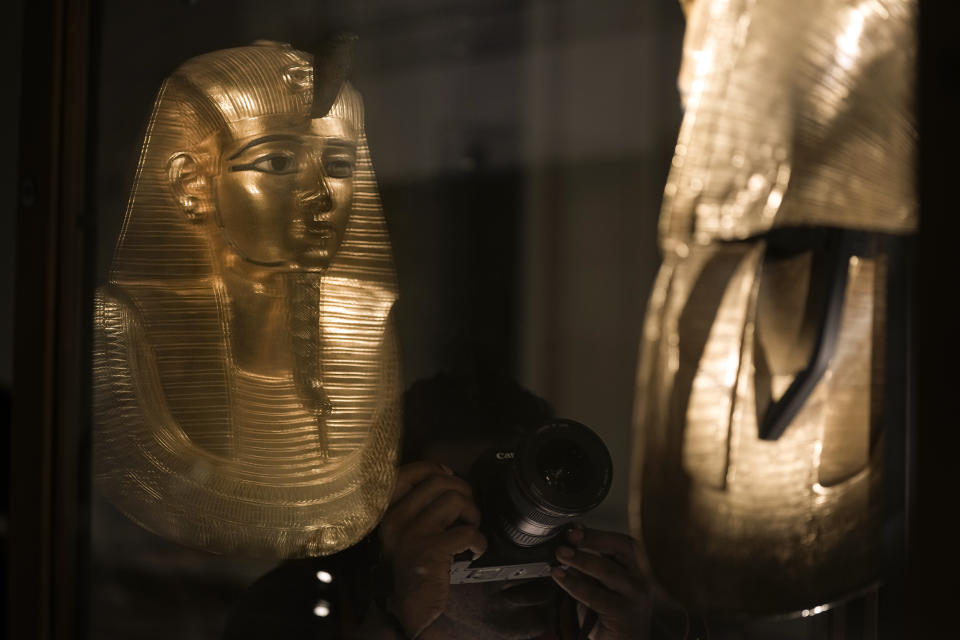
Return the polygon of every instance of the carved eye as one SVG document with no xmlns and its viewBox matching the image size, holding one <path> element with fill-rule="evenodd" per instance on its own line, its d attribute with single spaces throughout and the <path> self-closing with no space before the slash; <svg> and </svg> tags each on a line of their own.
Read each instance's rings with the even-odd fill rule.
<svg viewBox="0 0 960 640">
<path fill-rule="evenodd" d="M 337 157 L 328 159 L 324 162 L 324 170 L 329 177 L 338 178 L 347 178 L 352 177 L 354 169 L 354 162 L 350 159 L 343 157 Z"/>
<path fill-rule="evenodd" d="M 296 171 L 296 164 L 295 159 L 292 155 L 280 153 L 271 153 L 257 159 L 250 164 L 250 168 L 261 172 L 273 174 L 288 174 Z"/>
</svg>

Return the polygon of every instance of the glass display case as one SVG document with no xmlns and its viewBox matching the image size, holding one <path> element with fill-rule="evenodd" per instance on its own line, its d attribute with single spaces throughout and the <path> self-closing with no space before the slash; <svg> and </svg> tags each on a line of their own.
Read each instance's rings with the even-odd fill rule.
<svg viewBox="0 0 960 640">
<path fill-rule="evenodd" d="M 705 478 L 713 467 L 688 468 L 690 456 L 714 459 L 731 444 L 706 437 L 694 452 L 637 434 L 656 432 L 658 375 L 687 365 L 665 356 L 637 372 L 643 356 L 708 330 L 675 308 L 676 336 L 649 319 L 676 295 L 662 274 L 688 257 L 676 238 L 735 254 L 744 238 L 716 212 L 684 202 L 701 168 L 693 136 L 752 144 L 739 158 L 793 153 L 807 141 L 787 136 L 764 153 L 758 122 L 774 108 L 741 92 L 742 129 L 688 101 L 740 57 L 732 54 L 696 77 L 689 34 L 704 38 L 710 24 L 739 44 L 764 26 L 751 2 L 738 23 L 689 15 L 695 2 L 616 0 L 364 0 L 360 2 L 184 0 L 16 2 L 20 110 L 3 119 L 19 125 L 16 238 L 16 339 L 3 384 L 15 383 L 11 433 L 8 620 L 11 638 L 235 638 L 568 637 L 592 626 L 596 638 L 897 638 L 903 633 L 906 480 L 913 405 L 883 405 L 903 419 L 888 441 L 886 504 L 899 519 L 873 515 L 875 582 L 858 577 L 807 610 L 760 587 L 752 591 L 723 572 L 677 578 L 670 554 L 708 548 L 684 483 Z M 709 437 L 715 406 L 690 419 L 685 400 L 666 394 L 659 401 Z M 438 607 L 415 602 L 425 577 L 448 573 Z M 804 314 L 793 299 L 760 314 L 781 328 Z M 740 289 L 814 287 L 793 277 L 798 268 Z M 732 605 L 730 584 L 779 611 Z M 836 50 L 858 61 L 857 35 L 848 29 Z M 780 82 L 795 61 L 785 57 L 758 85 Z M 653 512 L 653 534 L 636 524 L 640 496 Z M 791 175 L 770 170 L 769 186 L 783 198 Z M 749 565 L 760 544 L 722 553 Z M 713 256 L 713 274 L 750 268 Z M 708 181 L 699 187 L 722 200 L 733 188 Z M 609 564 L 614 579 L 589 574 L 595 557 Z M 784 494 L 775 483 L 756 505 L 773 504 Z M 406 532 L 436 525 L 418 548 Z M 793 226 L 830 223 L 819 209 Z M 864 176 L 860 201 L 882 198 Z M 817 149 L 802 147 L 799 160 L 818 164 Z M 913 120 L 903 119 L 904 137 L 916 141 Z M 912 219 L 891 233 L 916 231 L 916 210 Z M 697 296 L 723 295 L 700 282 Z M 721 379 L 727 369 L 688 376 Z M 839 79 L 842 59 L 824 77 Z M 913 390 L 913 373 L 897 379 Z M 723 535 L 743 524 L 732 517 Z"/>
</svg>

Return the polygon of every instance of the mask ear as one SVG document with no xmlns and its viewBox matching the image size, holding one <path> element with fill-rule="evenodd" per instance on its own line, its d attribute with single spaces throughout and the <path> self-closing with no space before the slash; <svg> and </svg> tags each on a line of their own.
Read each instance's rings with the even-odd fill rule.
<svg viewBox="0 0 960 640">
<path fill-rule="evenodd" d="M 210 181 L 206 173 L 203 169 L 203 164 L 197 155 L 186 152 L 179 152 L 170 157 L 167 164 L 168 179 L 171 190 L 178 205 L 190 221 L 196 223 L 202 221 L 204 214 L 209 211 L 212 198 Z"/>
</svg>

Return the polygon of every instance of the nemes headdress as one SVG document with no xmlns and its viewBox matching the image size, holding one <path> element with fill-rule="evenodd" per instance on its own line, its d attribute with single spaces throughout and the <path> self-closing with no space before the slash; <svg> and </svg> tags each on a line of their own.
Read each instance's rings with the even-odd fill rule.
<svg viewBox="0 0 960 640">
<path fill-rule="evenodd" d="M 883 533 L 898 505 L 887 503 L 890 468 L 887 447 L 902 447 L 895 426 L 903 421 L 892 399 L 903 393 L 905 337 L 902 328 L 905 239 L 918 227 L 913 167 L 917 135 L 913 109 L 916 2 L 912 0 L 697 0 L 683 3 L 688 18 L 680 83 L 685 109 L 660 216 L 661 269 L 647 311 L 637 385 L 631 512 L 633 529 L 655 581 L 688 609 L 716 615 L 754 616 L 795 613 L 836 602 L 877 580 L 883 557 Z"/>
<path fill-rule="evenodd" d="M 259 42 L 251 46 L 215 51 L 186 61 L 161 86 L 146 133 L 121 235 L 116 246 L 108 283 L 98 291 L 95 322 L 95 476 L 98 487 L 132 520 L 167 539 L 214 552 L 273 557 L 317 556 L 336 552 L 357 542 L 375 526 L 387 506 L 393 485 L 400 429 L 398 360 L 390 315 L 397 295 L 391 250 L 364 130 L 364 108 L 359 93 L 343 79 L 342 48 L 329 48 L 321 60 L 280 43 Z M 338 253 L 312 286 L 314 294 L 290 298 L 284 314 L 301 321 L 283 323 L 299 365 L 271 376 L 247 371 L 235 362 L 231 345 L 235 334 L 232 293 L 219 271 L 217 249 L 185 212 L 169 179 L 170 159 L 178 153 L 192 152 L 211 174 L 224 170 L 217 149 L 257 130 L 306 128 L 313 117 L 333 116 L 348 121 L 358 133 L 351 213 Z M 310 397 L 310 387 L 321 387 L 327 404 L 321 412 Z"/>
</svg>

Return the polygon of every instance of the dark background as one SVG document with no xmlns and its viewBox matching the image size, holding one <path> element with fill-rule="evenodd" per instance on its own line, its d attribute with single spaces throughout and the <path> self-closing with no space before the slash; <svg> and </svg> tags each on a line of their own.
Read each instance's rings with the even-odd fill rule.
<svg viewBox="0 0 960 640">
<path fill-rule="evenodd" d="M 5 19 L 0 21 L 0 57 L 6 64 L 5 91 L 0 103 L 0 135 L 5 143 L 6 151 L 0 155 L 0 619 L 6 627 L 8 600 L 7 570 L 8 562 L 10 438 L 13 367 L 12 363 L 15 239 L 17 200 L 17 189 L 19 134 L 19 96 L 22 36 L 22 0 L 12 0 L 5 5 Z M 0 637 L 4 637 L 5 630 L 0 628 Z"/>
</svg>

